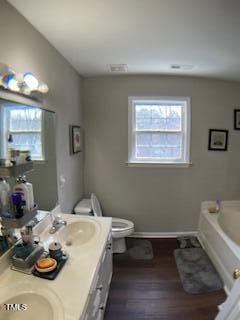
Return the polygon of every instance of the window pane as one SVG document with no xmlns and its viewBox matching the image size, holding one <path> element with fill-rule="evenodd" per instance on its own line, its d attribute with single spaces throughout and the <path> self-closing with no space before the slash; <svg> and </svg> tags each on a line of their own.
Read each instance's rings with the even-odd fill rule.
<svg viewBox="0 0 240 320">
<path fill-rule="evenodd" d="M 9 110 L 9 123 L 10 131 L 41 131 L 42 112 L 40 109 L 32 108 L 16 108 L 10 107 Z"/>
<path fill-rule="evenodd" d="M 181 147 L 181 141 L 182 137 L 180 133 L 176 133 L 171 134 L 167 133 L 166 134 L 162 133 L 158 133 L 154 134 L 151 134 L 152 138 L 152 146 L 157 147 L 163 146 L 164 147 Z"/>
<path fill-rule="evenodd" d="M 11 143 L 11 147 L 18 150 L 28 150 L 31 152 L 31 156 L 32 160 L 37 159 L 42 159 L 42 148 L 41 137 L 41 133 L 20 133 L 18 134 L 14 134 L 12 135 L 13 139 L 13 143 Z"/>
<path fill-rule="evenodd" d="M 142 146 L 161 147 L 181 147 L 181 141 L 182 137 L 181 133 L 137 133 L 136 136 L 136 145 L 141 147 Z"/>
<path fill-rule="evenodd" d="M 135 153 L 136 159 L 143 159 L 141 158 L 150 159 L 158 158 L 165 159 L 180 159 L 181 157 L 181 148 L 173 147 L 159 147 L 155 148 L 149 147 L 136 147 L 136 155 Z"/>
<path fill-rule="evenodd" d="M 182 149 L 173 147 L 174 148 L 168 147 L 164 147 L 160 148 L 152 148 L 151 150 L 152 152 L 151 157 L 154 158 L 165 158 L 169 159 L 180 158 L 181 156 L 181 150 Z"/>
<path fill-rule="evenodd" d="M 151 146 L 152 142 L 152 134 L 150 133 L 137 133 L 136 136 L 136 145 L 139 146 Z"/>
<path fill-rule="evenodd" d="M 136 157 L 139 158 L 143 157 L 154 158 L 180 158 L 181 156 L 182 141 L 182 137 L 181 133 L 136 133 Z"/>
<path fill-rule="evenodd" d="M 182 105 L 151 105 L 146 104 L 146 105 L 135 105 L 136 119 L 136 129 L 141 130 L 145 129 L 154 130 L 181 130 Z"/>
<path fill-rule="evenodd" d="M 151 148 L 149 147 L 137 147 L 136 150 L 136 158 L 151 158 Z"/>
</svg>

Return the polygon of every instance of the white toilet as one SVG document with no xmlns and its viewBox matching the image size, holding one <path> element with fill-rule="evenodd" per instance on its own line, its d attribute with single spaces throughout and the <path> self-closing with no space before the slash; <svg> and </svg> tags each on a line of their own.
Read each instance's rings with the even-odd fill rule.
<svg viewBox="0 0 240 320">
<path fill-rule="evenodd" d="M 112 226 L 113 248 L 113 253 L 122 253 L 126 251 L 126 246 L 125 237 L 129 236 L 130 235 L 134 232 L 134 226 L 133 222 L 124 219 L 116 218 L 112 217 Z M 84 199 L 79 202 L 76 206 L 74 210 L 75 214 L 79 214 L 90 215 L 92 211 L 95 216 L 102 216 L 102 212 L 100 204 L 95 194 L 91 194 L 91 196 L 90 200 L 88 199 Z"/>
</svg>

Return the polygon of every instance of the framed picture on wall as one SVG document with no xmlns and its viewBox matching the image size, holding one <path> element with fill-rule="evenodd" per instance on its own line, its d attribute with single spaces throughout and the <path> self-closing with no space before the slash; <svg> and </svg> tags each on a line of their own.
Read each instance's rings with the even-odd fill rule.
<svg viewBox="0 0 240 320">
<path fill-rule="evenodd" d="M 78 153 L 82 151 L 82 131 L 80 126 L 70 125 L 70 154 L 74 154 Z"/>
<path fill-rule="evenodd" d="M 208 150 L 217 151 L 226 151 L 228 146 L 228 130 L 213 129 L 209 129 L 209 137 Z"/>
<path fill-rule="evenodd" d="M 236 130 L 240 130 L 240 109 L 234 109 L 234 129 Z"/>
</svg>

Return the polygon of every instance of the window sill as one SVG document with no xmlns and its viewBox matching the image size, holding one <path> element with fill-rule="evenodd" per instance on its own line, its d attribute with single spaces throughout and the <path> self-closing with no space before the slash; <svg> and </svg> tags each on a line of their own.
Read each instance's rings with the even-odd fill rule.
<svg viewBox="0 0 240 320">
<path fill-rule="evenodd" d="M 191 164 L 193 163 L 165 163 L 147 162 L 127 162 L 124 164 L 128 167 L 153 167 L 170 168 L 187 168 L 193 165 Z"/>
</svg>

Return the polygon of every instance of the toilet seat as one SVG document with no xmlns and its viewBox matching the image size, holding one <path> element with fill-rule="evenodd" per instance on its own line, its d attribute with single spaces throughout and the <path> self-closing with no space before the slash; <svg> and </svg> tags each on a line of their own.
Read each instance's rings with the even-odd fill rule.
<svg viewBox="0 0 240 320">
<path fill-rule="evenodd" d="M 133 222 L 130 221 L 125 219 L 117 218 L 112 218 L 112 234 L 113 238 L 121 238 L 126 237 L 132 234 L 134 230 L 134 226 Z"/>
</svg>

